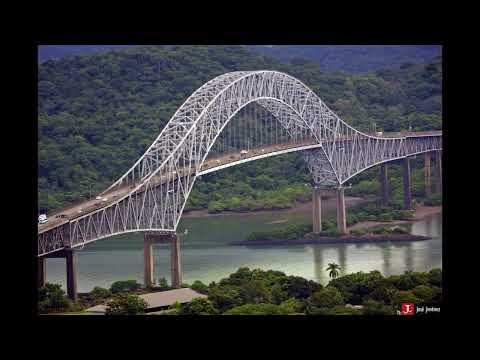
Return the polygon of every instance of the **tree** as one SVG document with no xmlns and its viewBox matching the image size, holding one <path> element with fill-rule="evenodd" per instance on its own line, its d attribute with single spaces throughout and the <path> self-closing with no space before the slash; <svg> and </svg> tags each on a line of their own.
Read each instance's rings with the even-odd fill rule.
<svg viewBox="0 0 480 360">
<path fill-rule="evenodd" d="M 47 283 L 42 287 L 38 291 L 38 309 L 40 313 L 44 313 L 52 311 L 64 311 L 70 308 L 72 304 L 70 300 L 65 296 L 65 292 L 61 288 L 61 284 L 56 284 Z"/>
<path fill-rule="evenodd" d="M 240 289 L 240 294 L 243 299 L 243 303 L 267 303 L 271 302 L 271 295 L 268 288 L 264 284 L 261 280 L 250 280 L 252 281 L 245 282 Z"/>
<path fill-rule="evenodd" d="M 283 283 L 282 288 L 286 293 L 288 297 L 292 297 L 298 299 L 306 299 L 310 297 L 314 293 L 322 289 L 323 287 L 322 285 L 313 281 L 304 279 L 304 278 L 296 276 L 288 276 Z"/>
<path fill-rule="evenodd" d="M 400 308 L 401 304 L 404 303 L 408 303 L 419 304 L 421 303 L 421 299 L 414 295 L 412 291 L 406 291 L 402 290 L 397 292 L 393 298 L 392 303 L 397 307 L 395 308 Z"/>
<path fill-rule="evenodd" d="M 338 264 L 334 263 L 329 263 L 327 268 L 326 271 L 329 271 L 329 277 L 334 279 L 338 277 L 338 270 L 340 270 L 340 266 Z"/>
<path fill-rule="evenodd" d="M 89 298 L 93 300 L 98 300 L 107 298 L 111 296 L 112 294 L 113 293 L 109 290 L 101 287 L 97 287 L 97 285 L 89 294 Z"/>
<path fill-rule="evenodd" d="M 148 303 L 137 295 L 136 294 L 118 293 L 114 295 L 112 300 L 108 302 L 108 306 L 106 311 L 106 315 L 136 315 L 145 313 L 146 308 L 148 307 Z"/>
<path fill-rule="evenodd" d="M 431 305 L 434 301 L 435 298 L 438 293 L 438 288 L 430 286 L 424 285 L 419 285 L 412 289 L 412 291 L 413 295 L 414 295 L 422 301 L 418 304 L 421 305 Z"/>
<path fill-rule="evenodd" d="M 319 308 L 323 308 L 325 307 L 330 308 L 335 306 L 344 304 L 344 300 L 339 290 L 334 287 L 327 287 L 313 294 L 310 299 L 310 303 L 314 306 Z"/>
<path fill-rule="evenodd" d="M 178 314 L 181 315 L 214 315 L 219 313 L 218 309 L 216 309 L 210 300 L 203 298 L 194 298 L 190 303 L 182 304 L 182 305 Z"/>
<path fill-rule="evenodd" d="M 300 313 L 304 310 L 305 306 L 304 305 L 300 300 L 293 298 L 289 298 L 281 303 L 279 306 L 286 313 L 291 314 L 296 313 Z"/>
<path fill-rule="evenodd" d="M 142 286 L 135 280 L 126 280 L 122 281 L 117 281 L 112 284 L 110 288 L 110 291 L 114 294 L 122 292 L 127 292 L 134 291 L 140 288 Z"/>
<path fill-rule="evenodd" d="M 209 288 L 209 292 L 208 297 L 212 302 L 214 306 L 222 312 L 235 306 L 239 305 L 243 303 L 243 299 L 240 295 L 239 291 L 234 288 L 226 286 L 214 286 Z"/>
<path fill-rule="evenodd" d="M 196 280 L 190 287 L 191 289 L 196 291 L 202 294 L 208 294 L 208 286 L 198 280 Z"/>
<path fill-rule="evenodd" d="M 292 314 L 289 308 L 280 306 L 279 305 L 271 304 L 259 303 L 261 304 L 247 304 L 232 308 L 224 313 L 224 315 L 285 315 Z"/>
<path fill-rule="evenodd" d="M 356 305 L 361 304 L 364 298 L 372 293 L 377 288 L 384 285 L 385 280 L 379 271 L 372 271 L 368 273 L 360 272 L 350 274 L 331 280 L 328 286 L 337 288 L 341 293 L 345 301 L 345 302 Z"/>
<path fill-rule="evenodd" d="M 429 278 L 428 280 L 430 284 L 435 286 L 442 287 L 442 269 L 441 269 L 435 268 L 437 269 L 432 269 L 428 274 Z"/>
<path fill-rule="evenodd" d="M 377 301 L 370 299 L 366 301 L 365 301 L 363 305 L 364 306 L 363 310 L 363 314 L 366 315 L 395 315 L 394 309 L 390 306 L 385 305 L 385 304 L 380 301 Z"/>
<path fill-rule="evenodd" d="M 167 280 L 163 277 L 159 279 L 158 280 L 158 287 L 162 289 L 168 289 L 169 287 Z"/>
<path fill-rule="evenodd" d="M 342 305 L 337 305 L 332 308 L 325 308 L 327 307 L 319 308 L 311 308 L 309 311 L 309 315 L 361 315 L 362 313 L 360 310 Z"/>
</svg>

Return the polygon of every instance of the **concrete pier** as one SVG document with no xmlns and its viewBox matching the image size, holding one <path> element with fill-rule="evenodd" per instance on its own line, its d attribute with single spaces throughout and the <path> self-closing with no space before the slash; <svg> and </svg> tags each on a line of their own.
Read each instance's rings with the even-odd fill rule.
<svg viewBox="0 0 480 360">
<path fill-rule="evenodd" d="M 382 203 L 386 206 L 389 202 L 389 196 L 388 181 L 387 168 L 387 164 L 381 164 L 380 169 L 380 179 L 381 193 Z"/>
<path fill-rule="evenodd" d="M 180 246 L 180 240 L 178 235 L 176 235 L 172 238 L 171 245 L 171 279 L 173 288 L 180 288 L 182 280 L 181 277 L 181 269 Z"/>
<path fill-rule="evenodd" d="M 340 187 L 337 190 L 337 228 L 339 233 L 342 234 L 347 234 L 346 220 L 345 203 L 344 192 L 344 188 Z"/>
<path fill-rule="evenodd" d="M 73 249 L 67 247 L 62 250 L 51 253 L 44 256 L 38 259 L 38 277 L 39 287 L 41 283 L 46 284 L 46 259 L 51 258 L 65 258 L 66 264 L 67 295 L 71 300 L 75 301 L 77 298 L 77 290 L 76 267 L 76 257 Z"/>
<path fill-rule="evenodd" d="M 412 200 L 411 197 L 410 174 L 410 161 L 408 157 L 403 160 L 403 165 L 404 169 L 403 174 L 403 182 L 404 204 L 404 209 L 407 210 L 411 210 L 412 206 L 411 205 Z"/>
<path fill-rule="evenodd" d="M 155 282 L 154 277 L 154 271 L 153 248 L 153 242 L 151 237 L 144 236 L 144 283 L 145 287 L 153 286 Z"/>
<path fill-rule="evenodd" d="M 435 152 L 436 173 L 436 193 L 442 193 L 442 153 L 440 150 Z"/>
<path fill-rule="evenodd" d="M 312 210 L 313 218 L 313 233 L 319 234 L 322 230 L 322 226 L 321 205 L 321 189 L 314 186 L 312 200 L 313 212 Z"/>
<path fill-rule="evenodd" d="M 43 257 L 39 257 L 38 260 L 38 276 L 37 287 L 39 288 L 43 287 L 46 283 L 46 259 Z"/>
<path fill-rule="evenodd" d="M 66 266 L 67 280 L 67 294 L 70 299 L 74 301 L 77 299 L 77 292 L 76 269 L 76 257 L 73 249 L 67 248 L 65 251 Z"/>
<path fill-rule="evenodd" d="M 171 277 L 172 287 L 177 288 L 181 287 L 181 268 L 180 245 L 180 240 L 178 234 L 167 234 L 145 233 L 144 238 L 144 286 L 149 287 L 155 285 L 154 272 L 154 267 L 153 244 L 158 243 L 167 243 L 171 245 Z"/>
<path fill-rule="evenodd" d="M 426 152 L 424 156 L 424 164 L 425 184 L 425 194 L 426 198 L 431 196 L 431 190 L 432 186 L 431 181 L 431 154 L 430 152 Z"/>
</svg>

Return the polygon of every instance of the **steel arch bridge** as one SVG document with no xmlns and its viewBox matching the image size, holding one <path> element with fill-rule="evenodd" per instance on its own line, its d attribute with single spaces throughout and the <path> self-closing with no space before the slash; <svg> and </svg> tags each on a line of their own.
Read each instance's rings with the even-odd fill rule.
<svg viewBox="0 0 480 360">
<path fill-rule="evenodd" d="M 328 187 L 340 186 L 357 174 L 375 165 L 425 152 L 442 149 L 442 132 L 416 133 L 401 133 L 380 137 L 358 131 L 340 119 L 317 95 L 298 79 L 281 72 L 265 71 L 239 71 L 223 74 L 207 82 L 192 94 L 179 108 L 149 148 L 127 172 L 101 194 L 109 198 L 108 202 L 96 205 L 79 214 L 71 215 L 49 224 L 39 225 L 38 244 L 38 257 L 66 248 L 74 248 L 105 237 L 123 233 L 144 231 L 175 232 L 187 200 L 196 178 L 204 174 L 249 161 L 294 151 L 304 151 L 307 164 L 317 185 Z M 207 157 L 225 128 L 240 110 L 253 103 L 273 115 L 281 129 L 292 142 L 278 146 L 265 147 L 244 158 L 231 156 L 208 160 Z"/>
</svg>

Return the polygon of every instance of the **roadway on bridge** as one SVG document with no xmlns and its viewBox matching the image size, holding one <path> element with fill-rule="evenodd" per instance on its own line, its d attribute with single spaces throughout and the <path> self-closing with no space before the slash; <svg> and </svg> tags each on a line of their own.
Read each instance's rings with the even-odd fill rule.
<svg viewBox="0 0 480 360">
<path fill-rule="evenodd" d="M 102 196 L 102 200 L 91 199 L 59 210 L 54 210 L 49 216 L 47 223 L 38 225 L 38 232 L 39 234 L 69 222 L 74 219 L 85 215 L 100 209 L 107 207 L 129 193 L 132 189 L 139 185 L 140 181 L 136 183 L 114 188 Z M 259 157 L 264 157 L 269 154 L 273 154 L 291 149 L 314 145 L 318 145 L 316 141 L 312 140 L 307 141 L 283 144 L 277 144 L 253 149 L 249 149 L 248 153 L 242 155 L 240 151 L 219 156 L 208 159 L 203 163 L 199 173 L 206 171 L 211 172 L 218 168 L 223 168 L 227 165 L 242 161 L 248 159 L 253 160 Z M 428 131 L 426 132 L 399 132 L 383 133 L 380 137 L 376 134 L 367 134 L 367 135 L 386 138 L 399 137 L 406 137 L 433 136 L 441 134 L 441 131 Z M 163 175 L 151 179 L 151 185 L 159 185 L 167 180 L 167 176 Z M 183 176 L 187 176 L 189 172 L 180 170 L 178 175 Z M 141 193 L 142 188 L 138 189 Z M 174 176 L 178 174 L 169 174 Z"/>
</svg>

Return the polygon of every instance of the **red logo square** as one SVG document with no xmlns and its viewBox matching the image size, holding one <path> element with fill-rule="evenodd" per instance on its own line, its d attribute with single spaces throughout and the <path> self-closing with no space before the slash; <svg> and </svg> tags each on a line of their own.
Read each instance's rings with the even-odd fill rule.
<svg viewBox="0 0 480 360">
<path fill-rule="evenodd" d="M 414 305 L 413 303 L 402 303 L 401 306 L 401 314 L 404 315 L 413 315 L 415 314 L 415 310 Z"/>
</svg>

